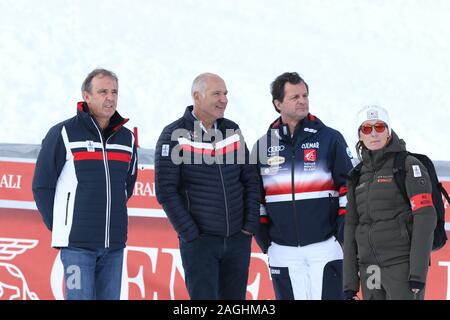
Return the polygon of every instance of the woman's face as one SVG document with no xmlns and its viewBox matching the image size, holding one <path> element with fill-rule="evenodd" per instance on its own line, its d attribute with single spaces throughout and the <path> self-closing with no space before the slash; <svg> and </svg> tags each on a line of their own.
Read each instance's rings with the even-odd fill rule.
<svg viewBox="0 0 450 320">
<path fill-rule="evenodd" d="M 359 129 L 359 137 L 362 142 L 366 148 L 372 151 L 382 149 L 386 145 L 390 138 L 388 129 L 387 125 L 383 122 L 379 120 L 370 120 L 363 122 Z"/>
</svg>

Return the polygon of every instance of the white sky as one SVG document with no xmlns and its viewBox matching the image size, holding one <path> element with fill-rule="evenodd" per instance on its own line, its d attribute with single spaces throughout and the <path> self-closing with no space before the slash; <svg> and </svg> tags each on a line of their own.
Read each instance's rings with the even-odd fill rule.
<svg viewBox="0 0 450 320">
<path fill-rule="evenodd" d="M 355 113 L 365 104 L 380 104 L 389 110 L 393 129 L 405 140 L 410 151 L 426 153 L 434 160 L 449 160 L 450 118 L 448 108 L 450 101 L 450 0 L 285 0 L 281 1 L 257 0 L 130 0 L 126 1 L 108 0 L 0 0 L 0 108 L 2 127 L 0 142 L 21 143 L 39 143 L 51 126 L 75 114 L 75 103 L 81 99 L 80 86 L 87 73 L 98 66 L 110 69 L 119 75 L 119 113 L 131 119 L 127 127 L 138 126 L 141 147 L 153 148 L 163 127 L 182 116 L 186 105 L 191 104 L 190 85 L 195 76 L 206 71 L 217 73 L 223 77 L 229 90 L 229 101 L 226 116 L 239 124 L 250 145 L 267 130 L 268 126 L 278 115 L 272 107 L 269 86 L 275 77 L 286 71 L 298 71 L 310 85 L 310 111 L 330 126 L 342 132 L 352 150 L 356 139 Z"/>
</svg>

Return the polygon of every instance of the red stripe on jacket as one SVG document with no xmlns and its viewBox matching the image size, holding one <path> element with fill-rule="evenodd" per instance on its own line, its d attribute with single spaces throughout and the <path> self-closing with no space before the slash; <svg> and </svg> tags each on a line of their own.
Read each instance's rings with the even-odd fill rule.
<svg viewBox="0 0 450 320">
<path fill-rule="evenodd" d="M 264 217 L 260 217 L 260 223 L 265 224 L 269 224 L 269 218 L 266 216 L 262 216 Z"/>
<path fill-rule="evenodd" d="M 297 182 L 294 187 L 294 193 L 312 192 L 334 190 L 335 186 L 332 180 L 325 180 L 323 181 L 315 181 L 304 183 L 306 182 Z M 266 195 L 270 195 L 291 194 L 292 192 L 292 185 L 290 181 L 286 181 L 288 182 L 273 184 L 274 185 L 269 185 L 265 187 L 265 191 Z"/>
<path fill-rule="evenodd" d="M 93 152 L 86 152 L 82 151 L 84 152 L 75 152 L 73 153 L 74 159 L 74 161 L 93 160 L 103 160 L 103 152 L 99 151 Z M 107 154 L 108 160 L 115 161 L 125 162 L 129 162 L 131 160 L 131 156 L 129 153 L 111 152 L 107 152 Z"/>
<path fill-rule="evenodd" d="M 108 160 L 119 161 L 128 163 L 131 159 L 131 155 L 129 153 L 111 152 L 107 152 L 107 154 Z"/>
<path fill-rule="evenodd" d="M 346 195 L 346 194 L 348 190 L 346 186 L 341 186 L 339 189 L 339 196 L 342 196 Z"/>
<path fill-rule="evenodd" d="M 232 152 L 239 149 L 240 147 L 240 141 L 238 141 L 218 149 L 216 149 L 196 148 L 190 145 L 186 144 L 182 144 L 180 145 L 183 151 L 201 154 L 204 154 L 212 156 L 219 155 L 223 155 Z"/>
</svg>

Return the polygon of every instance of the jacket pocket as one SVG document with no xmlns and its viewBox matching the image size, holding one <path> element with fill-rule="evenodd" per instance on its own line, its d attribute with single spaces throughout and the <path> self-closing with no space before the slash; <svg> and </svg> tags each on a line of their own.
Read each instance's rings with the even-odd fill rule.
<svg viewBox="0 0 450 320">
<path fill-rule="evenodd" d="M 411 232 L 408 227 L 406 222 L 402 221 L 399 221 L 400 228 L 400 232 L 402 237 L 408 239 L 410 242 L 411 240 Z"/>
<path fill-rule="evenodd" d="M 412 234 L 412 221 L 407 221 L 411 219 L 411 214 L 412 213 L 408 212 L 405 214 L 401 214 L 397 217 L 399 225 L 401 237 L 407 239 L 411 242 Z"/>
<path fill-rule="evenodd" d="M 68 192 L 67 196 L 66 209 L 65 220 L 65 224 L 67 227 L 68 213 L 68 209 L 70 198 L 71 193 L 69 192 Z"/>
<path fill-rule="evenodd" d="M 325 265 L 323 273 L 322 290 L 322 300 L 340 300 L 344 298 L 343 293 L 343 260 L 335 260 L 329 262 Z"/>
<path fill-rule="evenodd" d="M 329 195 L 329 219 L 330 227 L 332 231 L 332 234 L 338 239 L 340 238 L 339 235 L 338 214 L 339 204 L 339 198 L 335 197 L 333 197 L 330 193 Z"/>
</svg>

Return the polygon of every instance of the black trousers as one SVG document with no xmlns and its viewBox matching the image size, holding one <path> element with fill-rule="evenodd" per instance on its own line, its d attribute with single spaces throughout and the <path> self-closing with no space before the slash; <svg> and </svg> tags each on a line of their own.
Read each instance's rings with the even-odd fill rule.
<svg viewBox="0 0 450 320">
<path fill-rule="evenodd" d="M 239 232 L 229 237 L 209 235 L 202 235 L 198 238 L 190 242 L 180 239 L 180 250 L 185 276 L 185 281 L 187 289 L 191 299 L 214 300 L 212 299 L 229 300 L 245 300 L 250 260 L 252 237 Z"/>
</svg>

